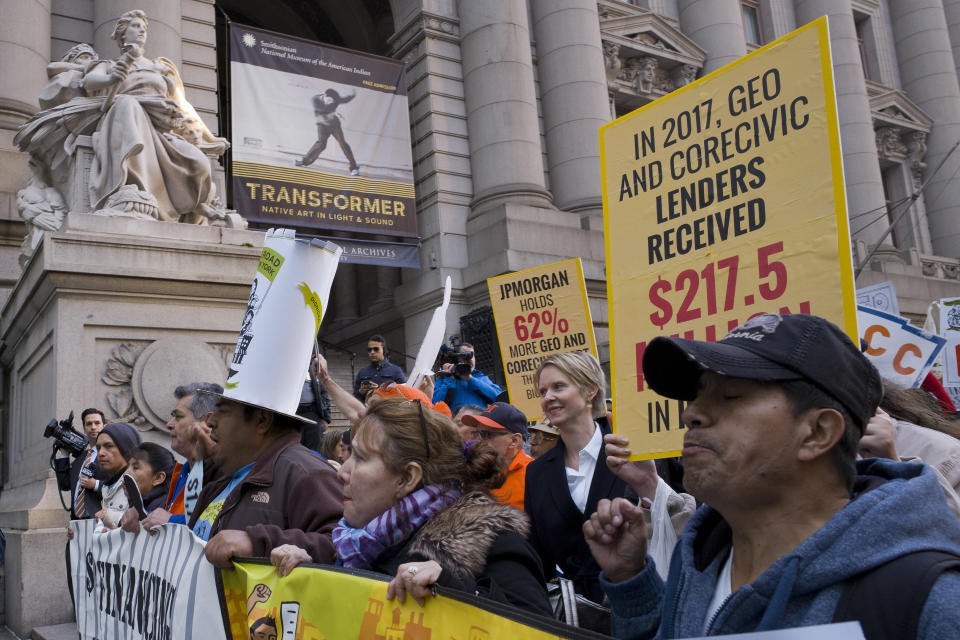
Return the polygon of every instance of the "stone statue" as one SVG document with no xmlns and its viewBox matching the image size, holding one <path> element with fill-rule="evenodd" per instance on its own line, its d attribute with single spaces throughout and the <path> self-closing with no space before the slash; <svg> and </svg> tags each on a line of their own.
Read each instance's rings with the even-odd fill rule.
<svg viewBox="0 0 960 640">
<path fill-rule="evenodd" d="M 691 83 L 695 80 L 698 69 L 694 65 L 686 64 L 680 64 L 674 70 L 672 76 L 673 84 L 673 88 L 676 89 Z"/>
<path fill-rule="evenodd" d="M 17 193 L 17 207 L 26 224 L 27 233 L 23 241 L 19 262 L 23 268 L 38 246 L 44 231 L 56 231 L 60 229 L 67 209 L 63 199 L 57 190 L 47 184 L 44 174 L 44 169 L 36 159 L 31 157 L 29 164 L 32 173 L 27 186 Z"/>
<path fill-rule="evenodd" d="M 606 77 L 608 83 L 614 81 L 619 74 L 622 66 L 622 62 L 619 56 L 620 45 L 616 43 L 604 40 L 602 43 Z"/>
<path fill-rule="evenodd" d="M 638 93 L 650 93 L 654 90 L 657 77 L 658 65 L 659 67 L 657 58 L 650 56 L 645 56 L 641 57 L 634 57 L 627 60 L 620 77 L 634 85 L 634 90 Z"/>
<path fill-rule="evenodd" d="M 216 193 L 210 159 L 225 152 L 229 142 L 212 134 L 186 99 L 183 84 L 175 65 L 166 58 L 149 59 L 143 56 L 149 23 L 143 11 L 131 10 L 119 16 L 113 35 L 122 52 L 116 60 L 101 60 L 88 44 L 75 45 L 60 61 L 49 64 L 47 71 L 52 80 L 39 98 L 43 109 L 20 128 L 13 142 L 30 154 L 36 168 L 28 188 L 35 197 L 41 180 L 45 189 L 67 189 L 78 147 L 88 139 L 92 152 L 88 184 L 89 208 L 93 213 L 245 228 L 246 222 L 239 216 L 224 209 Z"/>
</svg>

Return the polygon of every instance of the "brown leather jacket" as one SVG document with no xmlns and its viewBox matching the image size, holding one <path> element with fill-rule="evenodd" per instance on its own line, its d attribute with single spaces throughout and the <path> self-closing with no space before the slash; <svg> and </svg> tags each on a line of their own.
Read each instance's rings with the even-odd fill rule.
<svg viewBox="0 0 960 640">
<path fill-rule="evenodd" d="M 245 479 L 227 498 L 220 513 L 213 524 L 210 538 L 225 529 L 246 530 L 253 544 L 253 556 L 268 557 L 272 549 L 283 544 L 293 544 L 308 551 L 314 562 L 328 564 L 334 562 L 335 554 L 330 534 L 342 516 L 343 506 L 342 486 L 333 468 L 317 455 L 301 445 L 299 432 L 291 432 L 280 437 L 262 453 Z M 189 524 L 191 529 L 207 505 L 215 499 L 230 479 L 221 477 L 203 488 Z"/>
</svg>

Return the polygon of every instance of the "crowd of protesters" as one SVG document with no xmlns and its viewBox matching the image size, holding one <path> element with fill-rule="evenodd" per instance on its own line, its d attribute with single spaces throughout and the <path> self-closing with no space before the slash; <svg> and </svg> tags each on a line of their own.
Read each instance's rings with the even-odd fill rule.
<svg viewBox="0 0 960 640">
<path fill-rule="evenodd" d="M 207 543 L 207 558 L 226 570 L 235 556 L 269 557 L 282 577 L 302 563 L 335 564 L 389 575 L 388 597 L 426 602 L 434 585 L 451 587 L 546 616 L 571 620 L 567 607 L 590 609 L 580 623 L 620 638 L 674 638 L 751 632 L 858 620 L 868 639 L 887 637 L 948 638 L 960 627 L 960 421 L 946 394 L 886 384 L 854 343 L 836 326 L 814 315 L 773 315 L 755 317 L 716 343 L 658 337 L 648 344 L 641 359 L 644 379 L 657 394 L 683 402 L 685 437 L 680 461 L 630 461 L 630 441 L 613 433 L 604 373 L 595 357 L 579 351 L 548 356 L 534 375 L 543 418 L 535 423 L 504 399 L 499 388 L 476 370 L 472 345 L 461 345 L 462 366 L 445 365 L 437 385 L 429 375 L 414 389 L 398 366 L 388 361 L 385 339 L 375 335 L 368 341 L 370 362 L 347 391 L 330 376 L 324 357 L 315 356 L 301 406 L 314 407 L 313 421 L 228 398 L 217 384 L 194 383 L 174 389 L 175 406 L 168 424 L 170 447 L 184 463 L 125 423 L 104 424 L 104 413 L 94 408 L 82 412 L 89 448 L 71 463 L 65 451 L 55 461 L 60 489 L 70 492 L 72 518 L 97 518 L 97 531 L 118 527 L 142 536 L 167 523 L 188 526 Z M 331 401 L 350 423 L 349 429 L 327 428 Z M 563 588 L 575 590 L 578 601 L 554 597 Z M 132 500 L 125 474 L 134 479 L 138 496 Z"/>
</svg>

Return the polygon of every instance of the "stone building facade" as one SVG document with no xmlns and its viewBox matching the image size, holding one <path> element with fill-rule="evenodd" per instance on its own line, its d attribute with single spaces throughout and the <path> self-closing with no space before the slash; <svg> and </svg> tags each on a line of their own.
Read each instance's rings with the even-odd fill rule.
<svg viewBox="0 0 960 640">
<path fill-rule="evenodd" d="M 405 60 L 420 237 L 421 270 L 344 265 L 334 285 L 324 336 L 329 343 L 358 353 L 373 332 L 386 335 L 401 365 L 403 354 L 415 354 L 448 275 L 454 291 L 449 319 L 463 318 L 467 333 L 488 334 L 486 277 L 577 256 L 582 258 L 602 360 L 608 359 L 598 127 L 825 14 L 829 14 L 848 202 L 860 286 L 892 279 L 904 314 L 921 320 L 931 299 L 960 295 L 960 123 L 960 0 L 369 0 L 155 0 L 149 4 L 131 0 L 1 0 L 4 18 L 0 24 L 0 304 L 6 302 L 22 271 L 16 259 L 25 230 L 14 203 L 29 174 L 26 157 L 13 147 L 13 134 L 37 109 L 47 64 L 78 42 L 89 42 L 104 55 L 116 51 L 109 37 L 116 17 L 128 9 L 146 8 L 150 21 L 149 57 L 163 55 L 179 66 L 189 100 L 213 132 L 229 135 L 228 69 L 223 26 L 230 21 Z M 4 492 L 11 488 L 10 460 L 45 454 L 43 447 L 22 448 L 6 413 L 9 391 L 2 396 Z M 24 636 L 35 619 L 8 612 Z M 93 365 L 106 375 L 109 357 Z M 8 609 L 20 601 L 6 597 Z"/>
</svg>

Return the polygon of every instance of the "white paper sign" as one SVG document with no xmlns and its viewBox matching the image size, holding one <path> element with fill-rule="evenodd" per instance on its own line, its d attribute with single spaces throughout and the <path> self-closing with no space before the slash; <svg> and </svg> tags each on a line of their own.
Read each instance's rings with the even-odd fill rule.
<svg viewBox="0 0 960 640">
<path fill-rule="evenodd" d="M 946 340 L 943 362 L 943 386 L 960 386 L 960 298 L 946 298 L 940 300 L 940 336 Z"/>
<path fill-rule="evenodd" d="M 901 387 L 908 388 L 919 386 L 945 344 L 945 339 L 911 325 L 907 319 L 858 305 L 858 321 L 860 337 L 869 345 L 864 353 L 879 371 L 883 378 Z"/>
<path fill-rule="evenodd" d="M 893 283 L 889 281 L 861 288 L 856 290 L 856 299 L 858 306 L 864 306 L 896 316 L 900 315 L 897 297 Z"/>
<path fill-rule="evenodd" d="M 342 248 L 335 244 L 314 239 L 309 241 L 297 239 L 292 229 L 271 229 L 266 234 L 261 256 L 251 289 L 236 348 L 229 367 L 224 396 L 291 415 L 295 414 L 300 398 L 302 385 L 322 318 L 326 310 L 330 289 L 336 273 Z"/>
<path fill-rule="evenodd" d="M 409 378 L 409 385 L 415 387 L 420 383 L 424 376 L 430 374 L 430 369 L 437 357 L 440 347 L 443 343 L 446 326 L 446 315 L 451 296 L 451 279 L 448 275 L 445 282 L 443 301 L 435 310 L 422 343 Z"/>
<path fill-rule="evenodd" d="M 75 535 L 69 544 L 73 591 L 75 599 L 77 627 L 81 639 L 140 639 L 225 640 L 225 631 L 221 622 L 214 567 L 204 557 L 205 544 L 183 525 L 168 524 L 158 527 L 156 535 L 132 534 L 117 529 L 98 534 L 93 533 L 95 521 L 90 519 L 70 522 Z"/>
</svg>

